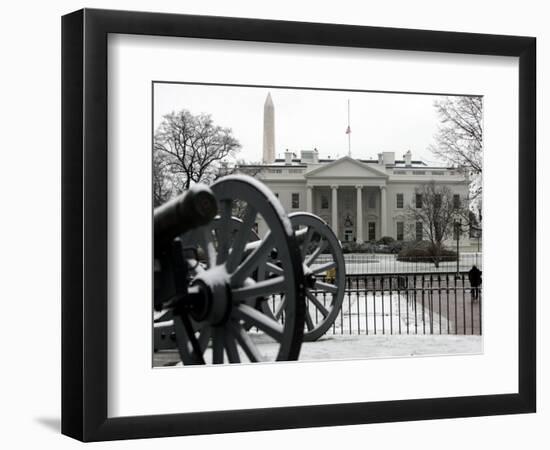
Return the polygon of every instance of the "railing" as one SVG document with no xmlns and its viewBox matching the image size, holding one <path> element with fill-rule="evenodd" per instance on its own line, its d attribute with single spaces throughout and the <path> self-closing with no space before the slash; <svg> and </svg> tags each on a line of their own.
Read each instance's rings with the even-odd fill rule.
<svg viewBox="0 0 550 450">
<path fill-rule="evenodd" d="M 466 272 L 460 273 L 399 273 L 379 275 L 356 274 L 347 276 L 344 301 L 340 313 L 327 334 L 380 334 L 384 335 L 403 334 L 482 335 L 482 289 L 471 287 Z M 316 297 L 327 306 L 331 304 L 331 294 L 317 292 Z M 308 302 L 308 307 L 314 321 L 323 320 L 315 306 Z"/>
<path fill-rule="evenodd" d="M 413 259 L 409 261 L 398 261 L 396 254 L 382 254 L 354 253 L 354 254 L 344 254 L 347 274 L 364 274 L 423 273 L 445 273 L 456 272 L 457 266 L 456 260 L 452 261 L 440 261 L 438 267 L 432 262 L 427 262 L 418 258 Z M 459 254 L 459 272 L 465 272 L 470 270 L 474 264 L 481 270 L 482 268 L 482 255 L 479 251 L 475 253 L 465 252 Z M 331 259 L 329 255 L 321 255 L 317 258 L 319 263 L 327 262 Z"/>
</svg>

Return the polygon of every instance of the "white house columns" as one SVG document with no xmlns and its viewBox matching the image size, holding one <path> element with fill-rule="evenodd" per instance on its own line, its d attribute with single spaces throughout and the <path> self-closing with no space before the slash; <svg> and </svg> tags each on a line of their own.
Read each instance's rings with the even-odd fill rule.
<svg viewBox="0 0 550 450">
<path fill-rule="evenodd" d="M 308 185 L 307 187 L 306 196 L 306 211 L 310 213 L 314 212 L 313 211 L 313 186 Z"/>
<path fill-rule="evenodd" d="M 381 199 L 380 208 L 380 237 L 387 236 L 387 205 L 386 190 L 386 186 L 380 186 Z"/>
<path fill-rule="evenodd" d="M 338 237 L 338 206 L 337 208 L 338 202 L 338 187 L 337 185 L 333 185 L 331 186 L 332 192 L 332 200 L 331 204 L 332 214 L 331 227 L 334 232 Z"/>
<path fill-rule="evenodd" d="M 362 195 L 362 185 L 356 185 L 356 196 L 357 204 L 356 208 L 357 212 L 356 229 L 356 237 L 357 243 L 363 243 L 363 218 Z"/>
</svg>

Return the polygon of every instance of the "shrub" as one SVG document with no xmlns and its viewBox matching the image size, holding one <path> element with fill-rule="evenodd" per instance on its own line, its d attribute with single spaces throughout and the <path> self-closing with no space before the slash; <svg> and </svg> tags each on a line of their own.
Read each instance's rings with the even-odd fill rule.
<svg viewBox="0 0 550 450">
<path fill-rule="evenodd" d="M 388 249 L 388 253 L 394 254 L 398 254 L 407 244 L 406 242 L 402 241 L 395 241 L 387 245 Z"/>
<path fill-rule="evenodd" d="M 423 262 L 435 262 L 433 258 L 436 258 L 436 252 L 432 243 L 428 241 L 419 241 L 404 246 L 399 252 L 397 258 L 398 261 Z M 456 261 L 457 257 L 456 252 L 442 247 L 437 258 L 440 262 L 449 261 Z"/>
<path fill-rule="evenodd" d="M 389 245 L 396 241 L 395 240 L 393 237 L 389 236 L 384 236 L 376 242 L 378 243 L 376 244 Z"/>
<path fill-rule="evenodd" d="M 356 242 L 343 242 L 342 245 L 342 249 L 343 253 L 372 253 L 373 251 L 372 246 L 371 244 L 367 242 L 360 244 Z"/>
</svg>

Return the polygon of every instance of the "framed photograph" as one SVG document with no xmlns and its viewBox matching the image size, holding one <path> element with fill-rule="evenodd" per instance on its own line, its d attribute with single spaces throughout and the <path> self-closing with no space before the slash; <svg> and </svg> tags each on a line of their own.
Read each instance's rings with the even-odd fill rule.
<svg viewBox="0 0 550 450">
<path fill-rule="evenodd" d="M 62 433 L 83 441 L 92 441 L 535 412 L 536 403 L 536 271 L 536 156 L 536 38 L 342 25 L 83 9 L 62 18 Z"/>
</svg>

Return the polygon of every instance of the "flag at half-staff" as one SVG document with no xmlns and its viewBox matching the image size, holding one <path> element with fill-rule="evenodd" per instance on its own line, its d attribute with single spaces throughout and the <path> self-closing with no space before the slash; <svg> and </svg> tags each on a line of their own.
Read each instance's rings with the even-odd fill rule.
<svg viewBox="0 0 550 450">
<path fill-rule="evenodd" d="M 348 156 L 351 156 L 351 136 L 350 117 L 350 101 L 348 98 L 348 125 L 346 130 L 346 134 L 348 137 Z"/>
</svg>

